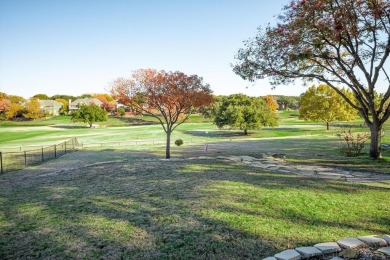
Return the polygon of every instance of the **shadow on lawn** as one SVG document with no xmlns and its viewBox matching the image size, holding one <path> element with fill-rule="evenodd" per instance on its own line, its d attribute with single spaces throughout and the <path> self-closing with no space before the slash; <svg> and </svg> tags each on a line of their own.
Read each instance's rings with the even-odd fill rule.
<svg viewBox="0 0 390 260">
<path fill-rule="evenodd" d="M 139 118 L 135 118 L 121 117 L 117 117 L 118 119 L 128 125 L 149 125 L 158 124 L 158 122 L 150 121 L 152 120 L 147 120 Z"/>
<path fill-rule="evenodd" d="M 46 174 L 55 168 L 42 166 L 46 176 L 38 169 L 27 169 L 16 174 L 24 179 L 10 178 L 11 172 L 0 178 L 0 258 L 119 258 L 170 259 L 174 258 L 217 259 L 261 259 L 276 252 L 288 244 L 288 234 L 280 234 L 278 221 L 288 221 L 290 225 L 299 228 L 304 221 L 323 228 L 331 229 L 336 235 L 341 235 L 338 229 L 343 221 L 329 221 L 310 219 L 296 212 L 287 211 L 275 204 L 257 205 L 253 211 L 243 209 L 247 204 L 259 203 L 260 194 L 280 192 L 288 198 L 289 192 L 310 190 L 315 193 L 342 194 L 346 199 L 352 194 L 356 196 L 365 191 L 374 190 L 384 193 L 387 189 L 376 189 L 339 182 L 320 181 L 267 172 L 252 167 L 221 160 L 159 161 L 152 154 L 139 153 L 130 159 L 131 154 L 114 151 L 99 152 L 89 151 L 87 153 L 73 156 L 81 161 L 83 157 L 96 156 L 101 163 L 93 163 L 88 167 L 76 167 L 50 175 Z M 359 222 L 345 228 L 351 233 L 368 232 L 384 233 L 387 226 L 383 223 L 387 216 L 370 217 L 371 230 Z M 304 233 L 302 238 L 296 237 L 293 245 L 309 242 L 319 242 L 316 237 L 309 238 Z M 128 161 L 105 164 L 101 162 L 128 157 Z M 252 229 L 245 227 L 245 222 L 254 220 Z M 272 228 L 264 230 L 264 222 Z M 226 215 L 218 213 L 227 209 Z M 253 192 L 258 192 L 259 196 L 253 196 Z M 249 214 L 249 220 L 242 217 Z M 232 222 L 233 216 L 239 220 Z M 74 157 L 69 157 L 67 164 Z"/>
<path fill-rule="evenodd" d="M 244 135 L 244 131 L 242 130 L 230 130 L 206 131 L 198 131 L 194 130 L 192 131 L 181 131 L 185 134 L 186 134 L 197 137 L 203 137 L 212 139 L 213 138 L 229 138 L 244 137 L 248 137 L 252 134 L 251 133 L 250 131 L 247 136 Z"/>
</svg>

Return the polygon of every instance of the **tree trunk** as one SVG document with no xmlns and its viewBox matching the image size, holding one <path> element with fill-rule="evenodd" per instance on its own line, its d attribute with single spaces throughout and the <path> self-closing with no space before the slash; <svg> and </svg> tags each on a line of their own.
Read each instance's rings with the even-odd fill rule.
<svg viewBox="0 0 390 260">
<path fill-rule="evenodd" d="M 377 126 L 373 124 L 370 126 L 371 138 L 371 139 L 369 155 L 371 159 L 380 159 L 382 158 L 381 151 L 381 138 L 382 126 Z"/>
<path fill-rule="evenodd" d="M 166 159 L 169 159 L 170 157 L 170 144 L 171 132 L 169 129 L 166 133 Z"/>
<path fill-rule="evenodd" d="M 326 122 L 326 125 L 328 131 L 329 129 L 329 122 Z"/>
<path fill-rule="evenodd" d="M 244 129 L 244 135 L 248 135 L 248 133 L 247 129 Z"/>
</svg>

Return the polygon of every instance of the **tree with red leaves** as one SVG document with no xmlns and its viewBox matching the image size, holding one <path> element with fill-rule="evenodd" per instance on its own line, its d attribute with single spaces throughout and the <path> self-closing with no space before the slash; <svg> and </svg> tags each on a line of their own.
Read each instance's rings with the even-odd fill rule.
<svg viewBox="0 0 390 260">
<path fill-rule="evenodd" d="M 196 75 L 189 76 L 179 71 L 173 72 L 159 71 L 151 69 L 141 69 L 133 72 L 131 79 L 120 78 L 113 82 L 111 89 L 112 96 L 118 99 L 120 103 L 124 104 L 131 107 L 140 113 L 152 116 L 158 119 L 166 134 L 166 158 L 170 159 L 170 142 L 171 134 L 178 126 L 186 121 L 195 108 L 209 105 L 212 101 L 211 90 L 208 84 L 204 84 L 202 78 Z"/>
<path fill-rule="evenodd" d="M 326 84 L 331 87 L 364 118 L 366 124 L 369 128 L 371 133 L 371 140 L 369 156 L 374 159 L 381 158 L 381 138 L 383 125 L 390 116 L 390 78 L 386 70 L 389 64 L 388 59 L 390 52 L 390 0 L 292 0 L 279 17 L 279 22 L 277 26 L 268 26 L 264 30 L 260 29 L 255 38 L 245 42 L 245 47 L 239 50 L 236 57 L 238 61 L 232 70 L 244 79 L 253 80 L 269 77 L 272 84 L 283 84 L 290 83 L 299 78 L 309 82 L 315 80 Z M 347 96 L 337 87 L 341 85 L 349 88 L 354 94 L 353 99 Z M 385 90 L 379 101 L 375 100 L 379 87 Z"/>
</svg>

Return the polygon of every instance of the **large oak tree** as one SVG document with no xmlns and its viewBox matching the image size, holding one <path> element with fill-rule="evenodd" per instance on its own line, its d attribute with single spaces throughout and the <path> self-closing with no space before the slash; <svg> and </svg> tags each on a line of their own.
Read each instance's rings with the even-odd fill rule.
<svg viewBox="0 0 390 260">
<path fill-rule="evenodd" d="M 114 97 L 118 98 L 120 103 L 124 104 L 131 107 L 140 113 L 152 116 L 158 119 L 166 134 L 166 158 L 170 159 L 170 142 L 171 134 L 180 124 L 184 123 L 195 108 L 209 105 L 212 101 L 211 90 L 208 84 L 204 84 L 202 78 L 196 75 L 187 75 L 178 71 L 173 72 L 159 71 L 152 69 L 141 69 L 133 72 L 131 79 L 120 78 L 114 81 L 111 89 L 111 93 Z"/>
<path fill-rule="evenodd" d="M 388 59 L 390 52 L 390 0 L 292 0 L 279 17 L 279 23 L 275 26 L 267 26 L 264 30 L 260 29 L 255 38 L 247 41 L 244 48 L 239 50 L 237 56 L 238 62 L 234 67 L 234 71 L 245 79 L 254 80 L 266 77 L 271 78 L 273 84 L 283 84 L 291 82 L 298 78 L 308 81 L 317 80 L 330 86 L 354 108 L 358 111 L 371 131 L 370 157 L 374 159 L 381 158 L 381 142 L 382 126 L 390 115 L 390 108 L 387 101 L 390 97 L 390 79 L 385 67 L 389 65 Z M 342 93 L 337 87 L 341 85 L 348 87 L 354 94 L 353 100 Z M 376 92 L 380 92 L 381 86 L 383 94 L 378 103 L 374 102 Z"/>
</svg>

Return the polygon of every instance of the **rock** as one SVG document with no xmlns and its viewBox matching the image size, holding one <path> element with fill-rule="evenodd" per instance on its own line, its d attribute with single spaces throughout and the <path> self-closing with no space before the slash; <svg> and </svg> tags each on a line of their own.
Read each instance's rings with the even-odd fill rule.
<svg viewBox="0 0 390 260">
<path fill-rule="evenodd" d="M 314 247 L 315 247 L 321 251 L 321 252 L 325 254 L 332 253 L 340 252 L 341 250 L 340 246 L 335 242 L 327 242 L 323 243 L 315 244 Z"/>
<path fill-rule="evenodd" d="M 372 236 L 364 236 L 358 237 L 358 239 L 365 243 L 369 245 L 380 246 L 387 246 L 387 242 L 383 239 L 375 235 L 370 235 Z"/>
<path fill-rule="evenodd" d="M 343 260 L 343 258 L 338 257 L 334 257 L 329 260 Z"/>
<path fill-rule="evenodd" d="M 277 258 L 273 257 L 268 257 L 266 258 L 262 259 L 264 260 L 277 260 Z"/>
<path fill-rule="evenodd" d="M 318 249 L 315 247 L 301 247 L 294 249 L 301 254 L 304 258 L 308 258 L 310 257 L 322 255 L 322 252 Z"/>
<path fill-rule="evenodd" d="M 295 250 L 293 249 L 289 249 L 287 250 L 286 250 L 274 255 L 274 257 L 278 259 L 279 260 L 299 260 L 301 259 L 301 255 Z"/>
<path fill-rule="evenodd" d="M 390 247 L 384 247 L 377 250 L 377 251 L 382 253 L 388 256 L 390 256 Z"/>
<path fill-rule="evenodd" d="M 356 250 L 352 249 L 347 249 L 343 251 L 338 255 L 344 258 L 350 259 L 354 259 L 358 258 L 359 254 L 360 253 Z"/>
<path fill-rule="evenodd" d="M 383 238 L 390 246 L 390 236 L 388 235 L 384 235 Z"/>
<path fill-rule="evenodd" d="M 336 242 L 343 248 L 347 249 L 359 247 L 368 247 L 366 246 L 368 245 L 361 241 L 356 238 L 347 238 L 339 240 Z"/>
</svg>

